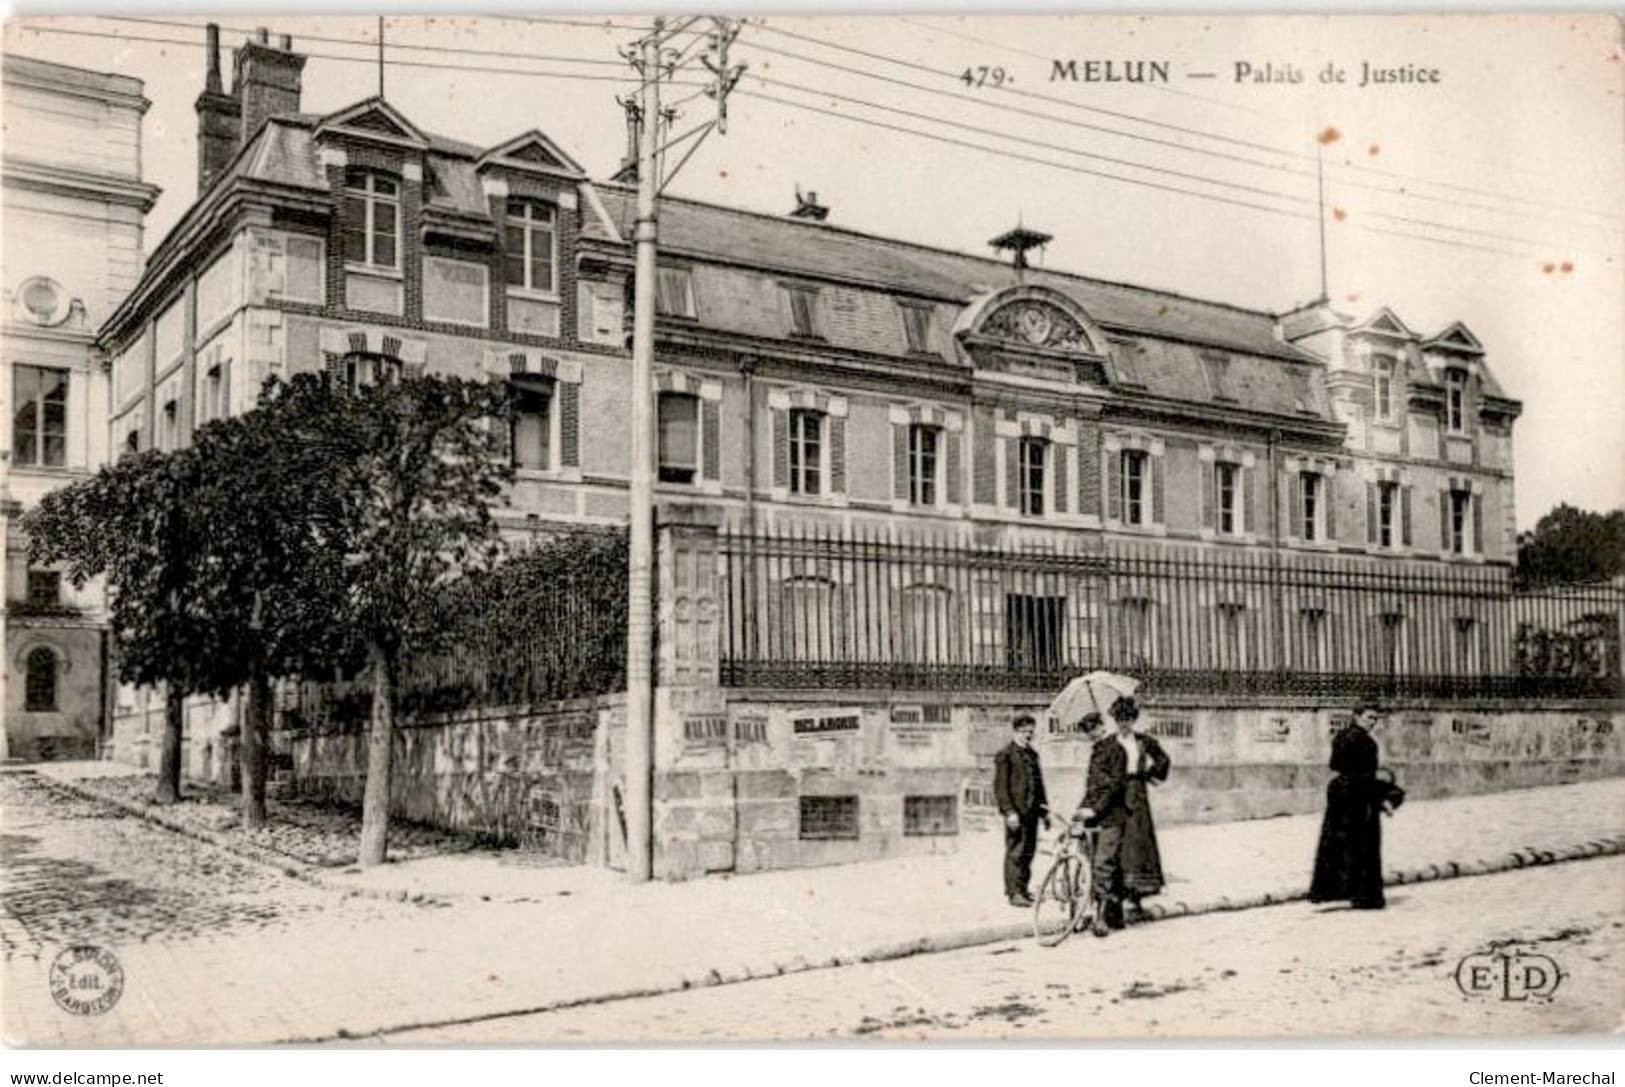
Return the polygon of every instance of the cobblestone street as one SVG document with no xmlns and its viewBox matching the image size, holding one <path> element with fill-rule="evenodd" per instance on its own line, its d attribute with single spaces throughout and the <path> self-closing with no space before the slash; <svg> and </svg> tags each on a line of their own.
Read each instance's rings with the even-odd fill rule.
<svg viewBox="0 0 1625 1087">
<path fill-rule="evenodd" d="M 4 1037 L 9 1044 L 74 1046 L 236 1044 L 454 1032 L 486 1019 L 492 1037 L 512 1041 L 560 1038 L 567 1020 L 524 1013 L 603 1003 L 576 1039 L 615 1021 L 617 1001 L 727 982 L 710 995 L 748 1007 L 771 993 L 759 979 L 800 971 L 810 993 L 842 992 L 857 978 L 890 977 L 880 965 L 816 969 L 932 939 L 937 947 L 993 944 L 1025 919 L 997 894 L 998 837 L 968 836 L 959 852 L 833 867 L 633 886 L 608 869 L 537 865 L 518 852 L 470 852 L 391 863 L 356 874 L 327 869 L 320 887 L 69 791 L 76 767 L 0 773 L 5 859 L 0 887 Z M 1610 781 L 1409 804 L 1387 827 L 1385 858 L 1391 873 L 1446 870 L 1451 863 L 1581 846 L 1625 831 L 1625 781 Z M 1262 892 L 1302 893 L 1318 815 L 1217 825 L 1170 826 L 1162 833 L 1169 903 L 1220 905 Z M 1500 884 L 1490 876 L 1396 888 L 1386 920 L 1404 934 L 1389 950 L 1456 946 L 1442 938 Z M 46 982 L 51 959 L 67 943 L 96 943 L 118 955 L 126 992 L 106 1015 L 74 1016 L 55 1005 Z M 1581 902 L 1619 917 L 1625 868 L 1599 859 L 1544 869 L 1530 888 L 1592 887 Z M 1197 918 L 1154 923 L 1098 950 L 1070 945 L 1066 954 L 1123 955 L 1148 941 L 1184 969 L 1179 940 L 1204 930 Z M 883 986 L 864 996 L 861 1015 L 810 1018 L 820 1033 L 884 1033 L 899 999 Z M 1296 918 L 1308 908 L 1300 905 L 1226 915 L 1259 952 L 1304 954 L 1297 937 L 1277 939 L 1263 917 Z M 941 987 L 959 1021 L 1011 988 L 972 970 L 973 991 Z M 1569 911 L 1605 951 L 1610 938 L 1596 918 Z M 1021 950 L 969 961 L 1004 964 L 1033 958 L 1023 944 Z M 764 1036 L 756 1020 L 740 1012 L 738 1036 Z M 944 955 L 925 955 L 896 968 L 925 969 Z M 1353 922 L 1323 918 L 1316 935 Z M 1423 922 L 1441 935 L 1424 946 Z M 1119 1030 L 1152 1029 L 1126 1018 Z"/>
</svg>

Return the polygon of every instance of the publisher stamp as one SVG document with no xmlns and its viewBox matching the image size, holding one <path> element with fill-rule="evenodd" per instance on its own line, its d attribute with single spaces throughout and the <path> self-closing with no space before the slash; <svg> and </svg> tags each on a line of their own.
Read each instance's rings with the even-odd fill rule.
<svg viewBox="0 0 1625 1087">
<path fill-rule="evenodd" d="M 124 992 L 125 978 L 121 963 L 113 951 L 94 945 L 75 945 L 63 949 L 53 960 L 49 969 L 48 983 L 53 998 L 60 1007 L 74 1015 L 91 1016 L 104 1014 L 117 1004 Z"/>
</svg>

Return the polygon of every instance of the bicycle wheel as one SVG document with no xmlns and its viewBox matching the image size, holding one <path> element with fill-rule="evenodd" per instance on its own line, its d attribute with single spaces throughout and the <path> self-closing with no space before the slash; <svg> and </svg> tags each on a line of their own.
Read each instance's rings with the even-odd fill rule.
<svg viewBox="0 0 1625 1087">
<path fill-rule="evenodd" d="M 1041 945 L 1049 947 L 1057 946 L 1075 931 L 1077 919 L 1084 900 L 1078 896 L 1080 882 L 1087 891 L 1087 872 L 1076 856 L 1065 854 L 1058 857 L 1040 885 L 1034 902 L 1034 937 Z"/>
</svg>

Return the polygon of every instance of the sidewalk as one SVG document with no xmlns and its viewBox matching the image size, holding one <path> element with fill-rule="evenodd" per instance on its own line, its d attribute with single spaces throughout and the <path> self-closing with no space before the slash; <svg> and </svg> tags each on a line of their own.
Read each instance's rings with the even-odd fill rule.
<svg viewBox="0 0 1625 1087">
<path fill-rule="evenodd" d="M 1030 914 L 1009 908 L 999 892 L 1000 835 L 969 836 L 958 853 L 671 884 L 628 885 L 617 873 L 592 868 L 527 867 L 516 853 L 431 857 L 352 874 L 324 871 L 317 877 L 335 901 L 320 924 L 237 937 L 118 947 L 131 988 L 117 1009 L 100 1019 L 29 1020 L 31 1044 L 213 1044 L 330 1039 L 587 1003 L 1019 937 L 1029 931 Z M 1625 780 L 1619 779 L 1464 798 L 1410 802 L 1385 825 L 1385 858 L 1392 882 L 1399 883 L 1625 851 Z M 1226 824 L 1167 827 L 1159 835 L 1170 884 L 1152 911 L 1153 918 L 1291 900 L 1304 892 L 1319 826 L 1319 814 Z M 43 969 L 15 970 L 7 966 L 8 1006 L 42 981 Z M 62 764 L 37 768 L 42 776 L 94 792 L 95 782 Z M 401 894 L 430 896 L 450 905 L 435 910 L 376 900 Z M 1403 901 L 1386 915 L 1403 928 Z M 345 906 L 370 901 L 365 917 Z"/>
</svg>

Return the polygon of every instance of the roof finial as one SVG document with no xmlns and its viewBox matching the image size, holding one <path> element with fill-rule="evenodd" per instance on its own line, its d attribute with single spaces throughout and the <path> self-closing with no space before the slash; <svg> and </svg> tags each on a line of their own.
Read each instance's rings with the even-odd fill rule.
<svg viewBox="0 0 1625 1087">
<path fill-rule="evenodd" d="M 1018 212 L 1018 226 L 992 239 L 989 243 L 996 250 L 1010 250 L 1013 254 L 1012 263 L 1018 274 L 1030 266 L 1026 253 L 1033 248 L 1041 248 L 1053 240 L 1053 236 L 1043 232 L 1026 229 L 1021 223 L 1021 218 Z"/>
</svg>

